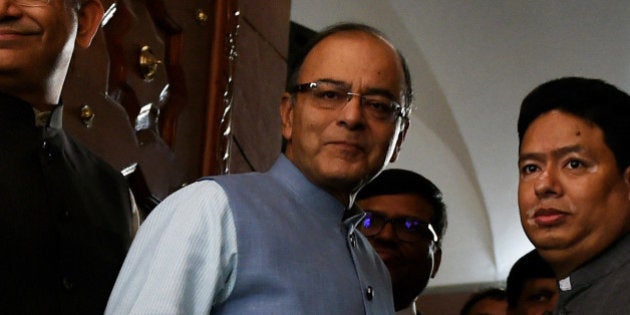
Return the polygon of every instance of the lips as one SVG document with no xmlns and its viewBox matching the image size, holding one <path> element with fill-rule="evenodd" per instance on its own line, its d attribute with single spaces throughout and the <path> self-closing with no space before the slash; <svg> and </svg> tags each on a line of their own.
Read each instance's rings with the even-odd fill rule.
<svg viewBox="0 0 630 315">
<path fill-rule="evenodd" d="M 364 146 L 359 143 L 352 141 L 331 141 L 326 143 L 327 146 L 334 149 L 336 151 L 345 155 L 349 154 L 352 156 L 363 153 L 364 151 Z"/>
<path fill-rule="evenodd" d="M 555 209 L 539 209 L 534 212 L 533 219 L 537 225 L 545 227 L 549 227 L 561 224 L 565 221 L 569 214 L 563 211 Z"/>
<path fill-rule="evenodd" d="M 0 23 L 0 35 L 11 35 L 16 36 L 23 35 L 21 36 L 33 35 L 37 34 L 41 32 L 41 28 L 35 25 L 28 23 L 21 23 L 14 21 L 8 21 Z"/>
<path fill-rule="evenodd" d="M 0 25 L 0 48 L 6 48 L 17 47 L 14 45 L 19 45 L 21 46 L 26 45 L 25 39 L 33 35 L 39 34 L 33 29 L 22 28 L 8 27 L 4 27 Z"/>
</svg>

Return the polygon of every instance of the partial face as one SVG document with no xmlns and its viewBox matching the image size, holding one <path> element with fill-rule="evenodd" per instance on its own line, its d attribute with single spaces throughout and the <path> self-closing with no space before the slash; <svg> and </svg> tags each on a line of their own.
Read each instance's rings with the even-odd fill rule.
<svg viewBox="0 0 630 315">
<path fill-rule="evenodd" d="M 556 281 L 554 278 L 538 278 L 528 280 L 525 282 L 522 293 L 517 302 L 517 307 L 509 312 L 512 315 L 537 315 L 550 314 L 553 312 L 559 296 Z"/>
<path fill-rule="evenodd" d="M 575 116 L 558 111 L 552 111 L 537 118 L 525 132 L 519 154 L 519 205 L 522 225 L 529 238 L 546 260 L 550 262 L 558 277 L 565 277 L 578 266 L 598 254 L 618 238 L 627 232 L 630 225 L 630 209 L 628 177 L 628 169 L 620 175 L 613 153 L 605 144 L 602 129 Z"/>
<path fill-rule="evenodd" d="M 401 127 L 400 118 L 393 122 L 375 120 L 364 114 L 361 108 L 359 97 L 354 97 L 343 108 L 336 110 L 317 108 L 305 93 L 297 93 L 295 105 L 286 94 L 281 109 L 283 125 L 283 136 L 288 140 L 286 155 L 313 183 L 327 190 L 347 204 L 347 195 L 378 172 L 393 156 Z M 395 101 L 401 102 L 401 95 L 404 82 L 402 69 L 396 51 L 383 40 L 361 32 L 345 32 L 329 36 L 322 41 L 309 53 L 302 66 L 298 80 L 300 84 L 319 80 L 330 81 L 347 85 L 353 93 L 391 95 Z"/>
<path fill-rule="evenodd" d="M 391 223 L 387 223 L 379 233 L 368 238 L 374 248 L 387 266 L 391 276 L 396 307 L 406 307 L 426 286 L 429 279 L 437 272 L 441 257 L 441 252 L 431 241 L 409 242 L 402 241 L 396 236 Z M 413 194 L 396 194 L 392 195 L 379 195 L 357 201 L 358 205 L 364 210 L 378 213 L 390 218 L 414 217 L 426 222 L 430 222 L 433 211 L 430 205 L 420 196 Z"/>
<path fill-rule="evenodd" d="M 61 0 L 51 0 L 49 5 L 38 7 L 29 7 L 17 5 L 10 1 L 5 0 L 0 2 L 0 87 L 7 90 L 18 89 L 27 86 L 31 91 L 41 89 L 42 85 L 54 80 L 63 80 L 74 46 L 74 41 L 77 31 L 77 16 L 71 5 L 71 1 Z M 63 69 L 62 74 L 57 74 L 58 69 Z"/>
</svg>

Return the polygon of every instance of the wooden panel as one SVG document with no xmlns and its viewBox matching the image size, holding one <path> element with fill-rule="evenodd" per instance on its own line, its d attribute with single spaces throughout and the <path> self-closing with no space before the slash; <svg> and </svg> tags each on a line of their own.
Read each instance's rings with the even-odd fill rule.
<svg viewBox="0 0 630 315">
<path fill-rule="evenodd" d="M 280 151 L 281 139 L 279 109 L 280 99 L 283 91 L 286 68 L 285 60 L 280 56 L 269 46 L 269 42 L 262 38 L 247 23 L 243 23 L 239 30 L 239 57 L 236 69 L 235 80 L 233 131 L 236 141 L 255 170 L 266 170 L 274 161 Z M 240 172 L 245 170 L 233 168 L 230 172 Z"/>
<path fill-rule="evenodd" d="M 223 90 L 207 83 L 211 72 L 209 58 L 213 34 L 211 26 L 213 19 L 211 7 L 215 2 L 204 0 L 182 1 L 170 0 L 122 0 L 118 1 L 104 1 L 108 13 L 92 47 L 86 51 L 77 51 L 64 90 L 63 98 L 66 104 L 65 127 L 76 137 L 118 169 L 122 169 L 136 162 L 141 173 L 138 181 L 146 184 L 147 198 L 161 199 L 184 184 L 201 176 L 201 166 L 208 100 L 208 87 L 217 90 Z M 139 66 L 141 49 L 145 46 L 150 47 L 151 52 L 159 62 L 152 77 L 144 76 Z M 95 114 L 91 127 L 84 126 L 79 116 L 80 108 L 85 104 L 89 104 Z"/>
<path fill-rule="evenodd" d="M 243 13 L 239 19 L 237 0 L 117 0 L 104 0 L 108 12 L 91 48 L 86 51 L 77 51 L 62 96 L 66 105 L 64 116 L 66 129 L 120 171 L 135 163 L 138 167 L 132 178 L 135 192 L 141 191 L 142 204 L 155 203 L 183 185 L 201 176 L 222 173 L 229 162 L 231 140 L 239 144 L 243 154 L 233 158 L 238 170 L 265 169 L 273 162 L 280 149 L 279 102 L 284 83 L 289 17 L 289 1 L 280 1 L 269 7 L 256 0 L 242 0 Z M 143 74 L 139 65 L 142 49 L 145 45 L 157 62 L 152 78 Z M 95 115 L 89 128 L 80 117 L 82 105 L 89 105 Z M 238 22 L 242 33 L 237 36 Z"/>
<path fill-rule="evenodd" d="M 239 55 L 235 75 L 234 111 L 233 124 L 234 146 L 238 147 L 246 163 L 232 165 L 230 172 L 234 173 L 254 170 L 259 171 L 267 170 L 273 163 L 280 152 L 281 144 L 281 135 L 279 111 L 280 100 L 283 92 L 286 73 L 286 57 L 288 53 L 289 13 L 290 6 L 288 1 L 275 1 L 272 5 L 267 2 L 251 1 L 241 1 L 241 20 L 238 37 L 238 49 Z M 264 16 L 257 12 L 267 12 Z M 246 168 L 240 168 L 239 165 L 246 165 Z"/>
<path fill-rule="evenodd" d="M 288 52 L 288 46 L 289 44 L 288 35 L 290 19 L 290 0 L 278 0 L 270 1 L 242 0 L 238 2 L 242 18 L 244 20 L 243 24 L 247 23 L 253 29 L 263 38 L 270 43 L 270 48 L 276 50 L 280 55 L 286 59 Z"/>
</svg>

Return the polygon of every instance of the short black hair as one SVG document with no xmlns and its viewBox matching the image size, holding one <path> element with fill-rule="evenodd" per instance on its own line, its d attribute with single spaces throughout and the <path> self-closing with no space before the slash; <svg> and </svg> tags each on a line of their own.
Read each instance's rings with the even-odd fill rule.
<svg viewBox="0 0 630 315">
<path fill-rule="evenodd" d="M 359 191 L 355 200 L 360 200 L 375 196 L 383 195 L 402 194 L 411 193 L 419 196 L 428 202 L 432 209 L 431 224 L 435 230 L 439 238 L 438 245 L 440 245 L 447 226 L 446 206 L 442 199 L 442 193 L 438 187 L 428 179 L 421 175 L 412 171 L 401 169 L 386 169 Z"/>
<path fill-rule="evenodd" d="M 532 250 L 520 258 L 512 267 L 508 276 L 506 291 L 508 304 L 510 308 L 514 308 L 517 306 L 519 298 L 523 291 L 525 283 L 530 279 L 551 278 L 555 279 L 555 275 L 551 267 L 539 254 L 536 250 Z"/>
<path fill-rule="evenodd" d="M 301 68 L 302 64 L 312 49 L 319 43 L 326 38 L 332 35 L 344 32 L 351 32 L 355 31 L 370 34 L 376 37 L 380 37 L 388 42 L 391 42 L 384 33 L 374 27 L 359 23 L 344 22 L 330 26 L 319 32 L 304 45 L 295 57 L 292 64 L 289 65 L 290 72 L 287 80 L 286 91 L 290 90 L 298 83 L 297 81 Z M 404 103 L 400 104 L 406 108 L 410 108 L 413 96 L 412 88 L 411 75 L 406 61 L 401 52 L 396 49 L 397 54 L 403 69 L 405 84 L 403 88 Z"/>
<path fill-rule="evenodd" d="M 630 96 L 614 86 L 599 79 L 576 77 L 565 77 L 547 82 L 537 87 L 524 98 L 521 107 L 518 122 L 519 145 L 521 144 L 526 131 L 533 121 L 541 115 L 550 111 L 556 110 L 576 116 L 597 126 L 603 131 L 605 143 L 614 154 L 619 171 L 623 172 L 630 164 Z"/>
<path fill-rule="evenodd" d="M 506 301 L 506 293 L 503 289 L 497 288 L 488 288 L 476 293 L 472 294 L 466 302 L 460 311 L 460 315 L 468 315 L 473 307 L 480 301 L 485 299 L 489 299 L 499 301 Z"/>
</svg>

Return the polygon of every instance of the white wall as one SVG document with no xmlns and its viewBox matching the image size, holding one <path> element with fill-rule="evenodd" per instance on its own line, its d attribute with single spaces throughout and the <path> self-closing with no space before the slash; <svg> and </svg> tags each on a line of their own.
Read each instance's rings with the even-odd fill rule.
<svg viewBox="0 0 630 315">
<path fill-rule="evenodd" d="M 503 281 L 514 261 L 531 248 L 520 227 L 516 199 L 517 177 L 516 161 L 517 151 L 516 123 L 520 101 L 536 85 L 561 76 L 576 75 L 602 78 L 624 90 L 630 91 L 630 1 L 497 1 L 342 0 L 292 0 L 291 20 L 316 30 L 339 21 L 357 21 L 372 25 L 384 31 L 407 58 L 412 72 L 417 109 L 412 120 L 409 134 L 398 162 L 391 166 L 418 171 L 434 181 L 443 190 L 448 208 L 449 225 L 443 247 L 444 253 L 443 263 L 437 278 L 429 282 L 432 288 L 456 285 Z"/>
</svg>

